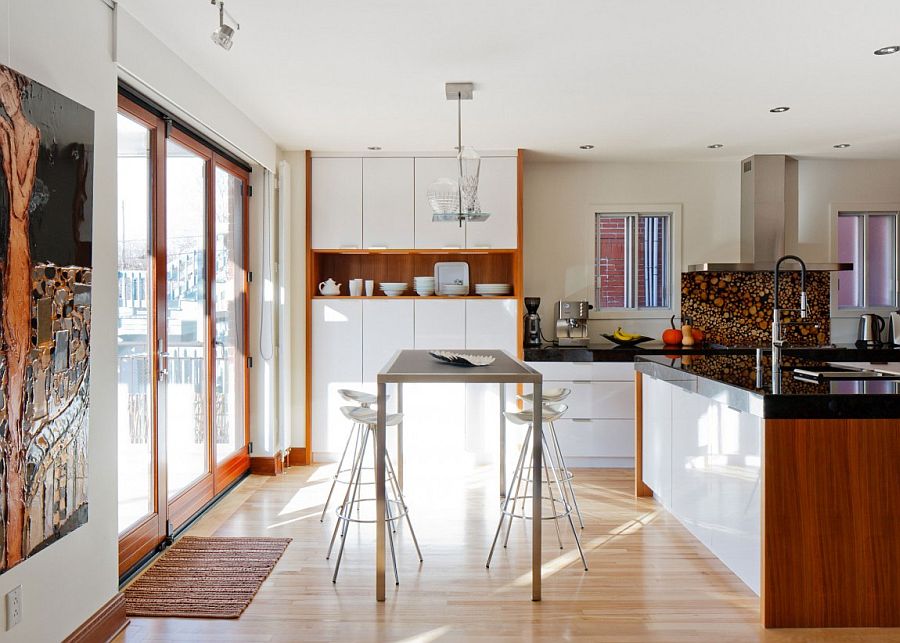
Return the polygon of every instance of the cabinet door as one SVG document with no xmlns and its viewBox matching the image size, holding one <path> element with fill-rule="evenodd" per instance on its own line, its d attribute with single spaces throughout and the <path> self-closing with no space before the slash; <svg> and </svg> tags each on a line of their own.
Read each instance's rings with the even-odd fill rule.
<svg viewBox="0 0 900 643">
<path fill-rule="evenodd" d="M 651 488 L 659 501 L 668 508 L 671 502 L 671 466 L 672 396 L 673 386 L 665 382 L 644 374 L 642 378 L 642 444 L 643 482 Z"/>
<path fill-rule="evenodd" d="M 414 300 L 415 306 L 415 349 L 439 349 L 453 350 L 466 349 L 466 300 L 452 300 L 424 299 Z"/>
<path fill-rule="evenodd" d="M 313 158 L 311 184 L 312 198 L 311 211 L 312 215 L 311 246 L 316 249 L 359 248 L 362 244 L 362 158 Z"/>
<path fill-rule="evenodd" d="M 466 349 L 503 349 L 515 357 L 517 353 L 517 332 L 519 321 L 517 306 L 517 301 L 513 299 L 485 299 L 481 300 L 466 300 Z"/>
<path fill-rule="evenodd" d="M 518 223 L 517 208 L 517 159 L 513 157 L 488 157 L 481 160 L 478 195 L 482 211 L 491 214 L 485 222 L 474 222 L 466 225 L 466 244 L 468 248 L 516 248 Z"/>
<path fill-rule="evenodd" d="M 364 158 L 363 162 L 362 177 L 362 197 L 363 245 L 367 248 L 381 247 L 406 249 L 414 247 L 414 158 Z"/>
<path fill-rule="evenodd" d="M 456 158 L 415 158 L 415 248 L 463 248 L 465 244 L 465 224 L 461 227 L 456 222 L 432 222 L 432 211 L 426 195 L 429 186 L 437 179 L 446 177 L 455 179 L 460 175 Z"/>
<path fill-rule="evenodd" d="M 398 350 L 414 348 L 414 300 L 392 300 L 385 298 L 387 300 L 369 299 L 363 300 L 363 356 L 362 366 L 364 390 L 375 392 L 377 374 Z"/>
<path fill-rule="evenodd" d="M 482 300 L 466 300 L 466 350 L 500 349 L 516 356 L 518 319 L 517 302 L 512 299 L 486 299 Z M 466 450 L 475 455 L 477 463 L 491 463 L 497 460 L 498 431 L 500 416 L 500 389 L 498 384 L 466 384 Z M 515 385 L 505 385 L 507 408 L 511 408 L 515 400 Z"/>
<path fill-rule="evenodd" d="M 350 426 L 339 407 L 347 404 L 337 393 L 338 389 L 344 388 L 359 389 L 362 381 L 362 323 L 363 317 L 362 300 L 312 300 L 312 331 L 314 339 L 312 343 L 312 440 L 315 457 L 326 461 L 340 455 Z"/>
</svg>

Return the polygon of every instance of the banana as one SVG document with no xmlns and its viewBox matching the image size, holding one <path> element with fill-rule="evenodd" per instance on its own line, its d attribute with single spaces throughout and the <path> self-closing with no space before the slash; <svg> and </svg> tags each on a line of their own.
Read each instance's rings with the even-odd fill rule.
<svg viewBox="0 0 900 643">
<path fill-rule="evenodd" d="M 614 334 L 617 339 L 624 341 L 630 341 L 638 338 L 641 336 L 638 334 L 633 334 L 624 332 L 621 327 L 618 327 Z"/>
</svg>

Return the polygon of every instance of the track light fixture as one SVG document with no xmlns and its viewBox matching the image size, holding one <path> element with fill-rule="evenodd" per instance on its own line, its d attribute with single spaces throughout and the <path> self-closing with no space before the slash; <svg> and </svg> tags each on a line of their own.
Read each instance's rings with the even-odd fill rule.
<svg viewBox="0 0 900 643">
<path fill-rule="evenodd" d="M 233 45 L 233 38 L 235 31 L 240 29 L 240 25 L 231 14 L 226 12 L 223 0 L 211 0 L 211 5 L 218 5 L 219 11 L 219 27 L 212 32 L 211 37 L 212 41 L 227 51 L 231 49 Z M 234 28 L 225 22 L 225 15 L 234 23 Z"/>
</svg>

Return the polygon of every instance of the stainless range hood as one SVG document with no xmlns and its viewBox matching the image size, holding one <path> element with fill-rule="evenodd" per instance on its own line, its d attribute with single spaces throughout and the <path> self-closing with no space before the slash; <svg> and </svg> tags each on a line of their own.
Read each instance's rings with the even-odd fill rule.
<svg viewBox="0 0 900 643">
<path fill-rule="evenodd" d="M 796 159 L 783 155 L 756 155 L 742 161 L 741 178 L 740 261 L 735 263 L 708 263 L 689 265 L 688 272 L 740 272 L 773 271 L 776 260 L 797 245 L 798 197 L 798 163 Z M 853 269 L 851 263 L 807 263 L 807 270 L 837 271 Z M 783 268 L 788 270 L 799 269 L 799 264 L 791 261 L 783 263 Z"/>
</svg>

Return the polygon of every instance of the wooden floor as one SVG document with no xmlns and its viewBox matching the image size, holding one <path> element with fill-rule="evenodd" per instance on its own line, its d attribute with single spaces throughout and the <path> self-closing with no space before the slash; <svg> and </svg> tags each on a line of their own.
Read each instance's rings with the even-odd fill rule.
<svg viewBox="0 0 900 643">
<path fill-rule="evenodd" d="M 582 570 L 570 533 L 563 532 L 565 550 L 559 550 L 551 522 L 544 525 L 544 601 L 531 603 L 528 527 L 516 523 L 507 549 L 500 549 L 489 571 L 484 565 L 498 517 L 499 496 L 496 468 L 470 465 L 462 480 L 453 478 L 447 467 L 416 467 L 408 464 L 407 495 L 425 561 L 420 567 L 406 529 L 399 529 L 400 586 L 389 585 L 386 604 L 374 601 L 374 533 L 370 524 L 351 530 L 337 584 L 331 582 L 333 562 L 324 559 L 334 520 L 331 514 L 322 525 L 318 520 L 335 465 L 293 468 L 279 478 L 251 476 L 191 529 L 192 535 L 293 537 L 293 542 L 248 609 L 239 620 L 135 619 L 117 641 L 137 642 L 164 641 L 382 641 L 386 642 L 475 641 L 679 641 L 735 643 L 745 641 L 899 641 L 899 630 L 765 630 L 759 627 L 758 598 L 651 499 L 635 499 L 631 470 L 576 470 L 577 491 L 586 524 L 582 537 L 591 571 Z"/>
</svg>

